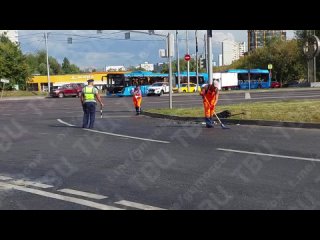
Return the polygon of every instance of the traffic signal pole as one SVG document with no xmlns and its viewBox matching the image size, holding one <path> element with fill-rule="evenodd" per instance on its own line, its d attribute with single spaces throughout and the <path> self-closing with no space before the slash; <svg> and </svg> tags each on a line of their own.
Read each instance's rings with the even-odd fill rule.
<svg viewBox="0 0 320 240">
<path fill-rule="evenodd" d="M 207 30 L 207 40 L 208 56 L 208 76 L 209 84 L 212 84 L 213 82 L 212 75 L 213 77 L 212 68 L 212 40 L 211 42 L 212 38 L 212 30 Z"/>
</svg>

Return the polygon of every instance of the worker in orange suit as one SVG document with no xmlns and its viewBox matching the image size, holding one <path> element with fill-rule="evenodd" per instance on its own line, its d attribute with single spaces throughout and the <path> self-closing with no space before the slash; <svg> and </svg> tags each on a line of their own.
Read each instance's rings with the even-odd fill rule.
<svg viewBox="0 0 320 240">
<path fill-rule="evenodd" d="M 131 92 L 131 93 L 133 96 L 133 100 L 134 106 L 136 110 L 136 115 L 140 115 L 141 111 L 142 94 L 141 90 L 140 90 L 139 86 L 136 86 Z"/>
<path fill-rule="evenodd" d="M 218 101 L 219 95 L 219 85 L 218 81 L 215 80 L 212 84 L 205 85 L 202 89 L 200 93 L 203 99 L 204 108 L 206 127 L 208 128 L 212 128 L 213 126 L 213 122 L 212 118 L 215 110 L 215 107 Z"/>
</svg>

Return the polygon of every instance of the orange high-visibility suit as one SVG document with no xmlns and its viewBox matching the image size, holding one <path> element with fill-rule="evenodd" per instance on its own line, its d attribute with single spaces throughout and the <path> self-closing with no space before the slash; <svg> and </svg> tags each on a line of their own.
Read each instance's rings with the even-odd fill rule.
<svg viewBox="0 0 320 240">
<path fill-rule="evenodd" d="M 137 115 L 139 115 L 141 112 L 141 107 L 142 97 L 142 93 L 139 87 L 137 87 L 132 90 L 133 100 L 134 106 L 136 110 Z"/>
<path fill-rule="evenodd" d="M 201 90 L 200 95 L 201 95 L 203 99 L 205 118 L 207 127 L 212 127 L 212 119 L 215 109 L 215 107 L 218 101 L 219 95 L 218 87 L 216 87 L 212 84 L 213 85 L 207 85 Z"/>
</svg>

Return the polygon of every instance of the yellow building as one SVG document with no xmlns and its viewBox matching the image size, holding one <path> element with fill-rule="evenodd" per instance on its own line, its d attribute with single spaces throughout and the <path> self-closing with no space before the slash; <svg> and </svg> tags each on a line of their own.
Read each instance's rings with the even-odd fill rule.
<svg viewBox="0 0 320 240">
<path fill-rule="evenodd" d="M 97 85 L 102 85 L 106 84 L 106 78 L 107 74 L 122 73 L 126 73 L 124 72 L 94 72 L 90 73 L 77 74 L 55 75 L 50 75 L 50 87 L 55 86 L 60 86 L 64 84 L 73 83 L 87 83 L 88 78 L 89 79 L 93 79 L 95 80 L 94 84 Z M 48 78 L 45 74 L 45 76 L 33 76 L 28 82 L 27 80 L 28 88 L 29 89 L 35 91 L 47 91 L 48 89 Z"/>
</svg>

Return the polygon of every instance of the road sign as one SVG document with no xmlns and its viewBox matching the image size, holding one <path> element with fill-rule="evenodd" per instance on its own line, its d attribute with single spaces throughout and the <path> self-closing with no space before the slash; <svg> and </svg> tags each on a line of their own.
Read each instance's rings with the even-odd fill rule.
<svg viewBox="0 0 320 240">
<path fill-rule="evenodd" d="M 7 83 L 9 83 L 9 80 L 5 79 L 1 79 L 0 82 Z"/>
<path fill-rule="evenodd" d="M 189 61 L 191 58 L 192 57 L 188 54 L 186 54 L 184 58 L 186 60 L 184 61 Z"/>
<path fill-rule="evenodd" d="M 272 67 L 272 64 L 268 64 L 268 68 L 269 70 L 272 69 L 273 65 Z"/>
</svg>

